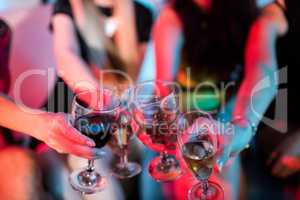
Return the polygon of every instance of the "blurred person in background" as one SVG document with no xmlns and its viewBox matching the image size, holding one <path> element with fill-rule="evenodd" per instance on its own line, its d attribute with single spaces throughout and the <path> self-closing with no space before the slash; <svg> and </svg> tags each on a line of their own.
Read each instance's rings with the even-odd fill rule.
<svg viewBox="0 0 300 200">
<path fill-rule="evenodd" d="M 278 16 L 284 16 L 285 20 L 278 21 L 282 26 L 287 24 L 287 32 L 276 41 L 276 49 L 278 66 L 283 73 L 279 76 L 279 91 L 276 98 L 267 111 L 266 116 L 274 121 L 275 126 L 266 125 L 262 125 L 259 130 L 260 134 L 256 137 L 256 150 L 247 152 L 245 159 L 245 168 L 248 172 L 248 184 L 251 189 L 249 192 L 249 198 L 262 199 L 269 198 L 281 200 L 284 199 L 300 199 L 299 175 L 300 167 L 300 140 L 299 111 L 298 75 L 300 63 L 299 58 L 300 54 L 298 50 L 300 43 L 300 18 L 299 11 L 300 5 L 299 1 L 289 0 L 276 0 L 265 9 L 275 9 Z M 283 111 L 283 115 L 277 115 Z"/>
<path fill-rule="evenodd" d="M 7 94 L 9 90 L 11 79 L 10 81 L 9 67 L 8 69 L 9 61 L 9 56 L 12 34 L 10 27 L 8 25 L 4 20 L 0 19 L 0 92 Z M 9 130 L 0 127 L 0 134 L 1 132 L 0 139 L 0 147 L 4 146 L 5 143 L 4 139 L 10 140 L 11 138 L 11 134 L 10 136 Z"/>
<path fill-rule="evenodd" d="M 9 58 L 10 46 L 12 37 L 12 33 L 9 27 L 5 21 L 1 19 L 0 20 L 0 48 L 0 67 L 1 65 L 0 72 L 0 91 L 6 93 L 9 91 L 10 82 L 9 67 L 8 68 L 9 62 Z"/>
<path fill-rule="evenodd" d="M 192 91 L 202 83 L 207 83 L 207 87 L 201 86 L 197 93 L 205 96 L 192 108 L 186 109 L 200 109 L 212 112 L 218 110 L 219 114 L 234 122 L 234 134 L 232 140 L 224 149 L 218 160 L 218 167 L 223 170 L 220 176 L 224 189 L 226 199 L 236 199 L 241 198 L 243 189 L 240 179 L 241 170 L 239 157 L 235 158 L 230 166 L 223 167 L 231 155 L 237 154 L 249 144 L 253 136 L 254 131 L 275 95 L 277 90 L 275 74 L 277 70 L 276 53 L 276 39 L 287 32 L 287 24 L 283 15 L 278 14 L 278 10 L 269 5 L 264 9 L 259 9 L 255 0 L 242 1 L 192 0 L 173 0 L 162 11 L 154 27 L 153 33 L 156 59 L 156 78 L 160 80 L 174 81 L 178 80 L 182 87 Z M 180 179 L 173 184 L 166 185 L 164 194 L 172 199 L 184 199 L 192 183 L 191 178 L 187 176 Z M 270 78 L 270 87 L 252 95 L 252 91 L 256 84 L 266 77 Z M 217 93 L 211 85 L 219 88 L 222 83 L 226 86 Z M 251 109 L 254 104 L 255 110 Z"/>
<path fill-rule="evenodd" d="M 291 157 L 296 156 L 294 159 L 298 158 L 298 165 L 295 165 L 295 169 L 289 169 L 288 165 L 286 170 L 282 170 L 282 171 L 274 169 L 274 174 L 280 177 L 284 178 L 298 171 L 299 171 L 299 162 L 300 150 L 299 131 L 300 129 L 298 124 L 300 119 L 298 113 L 300 112 L 299 107 L 297 104 L 299 101 L 299 94 L 297 94 L 298 77 L 297 75 L 298 70 L 297 69 L 300 65 L 299 57 L 300 53 L 296 50 L 298 49 L 300 44 L 300 16 L 297 12 L 298 8 L 300 8 L 300 3 L 296 1 L 290 0 L 278 0 L 272 5 L 279 7 L 277 8 L 283 12 L 281 14 L 285 16 L 289 26 L 288 31 L 284 36 L 278 39 L 278 46 L 277 50 L 278 58 L 278 63 L 280 67 L 288 67 L 288 121 L 290 129 L 293 133 L 290 139 L 289 144 L 285 144 L 277 151 L 284 151 L 282 152 L 276 152 L 280 154 L 278 162 L 283 162 L 282 164 L 284 165 L 284 154 L 293 154 L 292 151 L 298 151 Z M 274 168 L 280 168 L 279 166 Z M 284 146 L 286 148 L 281 148 Z"/>
<path fill-rule="evenodd" d="M 119 77 L 115 74 L 110 73 L 102 74 L 101 72 L 106 69 L 118 70 L 128 74 L 130 79 L 134 80 L 139 72 L 139 67 L 142 63 L 147 43 L 150 36 L 152 21 L 152 16 L 150 11 L 141 4 L 135 1 L 129 0 L 122 1 L 110 0 L 99 0 L 95 1 L 89 0 L 83 0 L 79 1 L 71 0 L 59 0 L 54 6 L 52 21 L 52 25 L 54 40 L 54 49 L 57 61 L 59 75 L 68 85 L 74 91 L 81 87 L 79 82 L 86 82 L 95 88 L 99 87 L 99 79 L 105 74 L 105 79 L 101 80 L 111 85 L 122 82 Z"/>
<path fill-rule="evenodd" d="M 57 64 L 58 73 L 60 77 L 66 84 L 74 93 L 87 89 L 94 88 L 98 88 L 103 86 L 116 87 L 133 83 L 136 79 L 139 73 L 146 49 L 147 43 L 150 38 L 150 34 L 153 21 L 151 11 L 142 4 L 137 1 L 131 0 L 58 0 L 54 5 L 53 14 L 50 27 L 53 33 L 54 43 L 54 48 Z M 125 190 L 124 195 L 127 198 L 138 198 L 138 192 L 133 192 L 137 186 L 131 184 L 136 184 L 137 179 L 131 179 L 131 181 L 122 181 Z M 49 101 L 58 101 L 54 97 L 59 91 L 59 83 Z M 111 191 L 115 194 L 116 184 L 110 184 Z M 98 165 L 102 165 L 109 169 L 108 163 L 99 161 Z M 64 102 L 66 109 L 70 103 L 65 99 L 58 102 Z M 99 198 L 104 192 L 92 196 L 91 198 Z M 80 160 L 73 162 L 71 157 L 69 163 L 76 165 Z M 115 197 L 119 199 L 123 197 Z"/>
<path fill-rule="evenodd" d="M 5 95 L 0 93 L 0 126 L 29 135 L 43 142 L 53 149 L 61 153 L 67 153 L 86 158 L 91 158 L 99 156 L 101 152 L 96 148 L 92 148 L 96 145 L 92 140 L 83 135 L 69 125 L 64 114 L 60 113 L 50 113 L 21 106 L 10 99 Z M 29 148 L 24 148 L 20 145 L 6 142 L 0 150 L 0 154 L 1 170 L 0 175 L 2 183 L 0 185 L 0 198 L 6 200 L 21 200 L 46 199 L 50 198 L 59 199 L 65 199 L 52 193 L 53 191 L 43 184 L 45 176 L 42 176 L 42 170 L 47 170 L 48 176 L 57 168 L 62 170 L 54 158 L 56 158 L 50 150 L 46 152 L 41 149 L 30 150 Z M 55 183 L 59 190 L 66 190 L 65 186 L 61 185 L 61 182 Z M 47 165 L 47 161 L 52 163 L 51 168 Z M 49 167 L 46 169 L 41 169 L 44 167 Z M 68 194 L 70 198 L 73 194 Z"/>
<path fill-rule="evenodd" d="M 59 113 L 48 113 L 40 110 L 32 109 L 19 105 L 12 100 L 6 95 L 9 89 L 10 84 L 9 63 L 10 47 L 12 36 L 12 32 L 7 24 L 2 20 L 0 20 L 0 110 L 0 160 L 1 166 L 0 175 L 2 183 L 0 185 L 0 198 L 6 200 L 22 200 L 47 199 L 51 196 L 43 185 L 43 180 L 41 166 L 46 164 L 40 162 L 45 155 L 38 151 L 33 151 L 27 148 L 22 147 L 22 145 L 16 142 L 10 130 L 21 132 L 44 142 L 52 148 L 61 153 L 68 153 L 88 158 L 96 156 L 98 150 L 93 148 L 95 145 L 93 141 L 77 132 L 76 130 L 69 126 L 65 119 L 66 115 Z M 51 169 L 47 172 L 50 173 Z M 55 196 L 53 198 L 57 199 Z"/>
</svg>

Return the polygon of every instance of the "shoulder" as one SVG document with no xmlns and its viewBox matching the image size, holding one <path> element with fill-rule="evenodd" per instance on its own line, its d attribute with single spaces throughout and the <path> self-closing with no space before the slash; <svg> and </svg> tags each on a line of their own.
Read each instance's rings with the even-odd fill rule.
<svg viewBox="0 0 300 200">
<path fill-rule="evenodd" d="M 179 28 L 182 26 L 181 21 L 176 12 L 172 6 L 171 4 L 167 5 L 162 9 L 162 10 L 158 18 L 157 23 L 164 25 L 167 25 Z"/>
<path fill-rule="evenodd" d="M 154 40 L 158 41 L 158 43 L 165 43 L 163 42 L 170 43 L 177 43 L 177 41 L 182 41 L 183 37 L 183 30 L 182 26 L 181 21 L 172 7 L 166 6 L 161 12 L 156 21 L 154 27 L 153 32 L 153 36 Z"/>
<path fill-rule="evenodd" d="M 271 3 L 261 9 L 261 12 L 256 22 L 259 24 L 266 26 L 266 28 L 273 28 L 275 29 L 277 34 L 281 36 L 282 35 L 286 34 L 288 30 L 288 22 L 285 15 L 284 11 L 281 7 L 274 3 Z"/>
</svg>

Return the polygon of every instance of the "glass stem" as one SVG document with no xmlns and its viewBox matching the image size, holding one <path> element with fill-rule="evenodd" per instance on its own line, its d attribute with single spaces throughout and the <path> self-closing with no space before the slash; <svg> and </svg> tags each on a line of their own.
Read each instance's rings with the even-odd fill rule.
<svg viewBox="0 0 300 200">
<path fill-rule="evenodd" d="M 87 170 L 91 172 L 94 171 L 95 167 L 94 166 L 94 159 L 90 159 L 92 160 L 88 160 L 88 165 Z"/>
<path fill-rule="evenodd" d="M 123 148 L 122 150 L 122 154 L 120 158 L 120 162 L 121 166 L 126 167 L 128 163 L 128 157 L 126 148 Z"/>
<path fill-rule="evenodd" d="M 165 163 L 169 160 L 166 159 L 168 159 L 168 155 L 164 150 L 160 155 L 162 162 Z"/>
<path fill-rule="evenodd" d="M 206 199 L 207 193 L 209 188 L 209 184 L 208 179 L 204 179 L 206 180 L 202 180 L 203 186 L 203 196 L 204 198 L 202 199 Z"/>
</svg>

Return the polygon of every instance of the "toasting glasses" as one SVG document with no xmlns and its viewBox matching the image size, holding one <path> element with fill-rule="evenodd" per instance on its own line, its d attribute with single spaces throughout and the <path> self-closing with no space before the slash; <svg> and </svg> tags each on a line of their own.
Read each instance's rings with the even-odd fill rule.
<svg viewBox="0 0 300 200">
<path fill-rule="evenodd" d="M 141 83 L 133 88 L 130 106 L 132 115 L 138 126 L 137 136 L 145 145 L 154 151 L 159 152 L 160 156 L 156 157 L 150 162 L 148 170 L 153 179 L 159 181 L 171 181 L 177 179 L 181 174 L 179 162 L 174 155 L 176 154 L 177 140 L 177 130 L 174 129 L 174 123 L 177 117 L 178 111 L 178 91 L 176 87 L 170 83 L 159 81 L 151 81 L 147 82 Z"/>
<path fill-rule="evenodd" d="M 177 121 L 178 129 L 180 133 L 178 136 L 178 141 L 180 148 L 181 154 L 187 166 L 193 174 L 200 182 L 194 186 L 189 190 L 188 199 L 191 200 L 223 200 L 224 196 L 222 188 L 216 183 L 208 180 L 213 170 L 213 167 L 216 161 L 218 152 L 218 139 L 216 129 L 216 124 L 212 117 L 208 114 L 200 111 L 194 111 L 183 114 L 179 117 Z"/>
<path fill-rule="evenodd" d="M 114 91 L 110 89 L 102 89 L 97 91 L 92 91 L 82 92 L 76 95 L 73 100 L 72 109 L 72 124 L 78 131 L 94 140 L 96 144 L 96 148 L 102 149 L 108 142 L 111 138 L 113 134 L 117 131 L 119 115 L 121 107 L 120 101 L 118 97 Z M 86 169 L 77 170 L 72 173 L 70 177 L 70 182 L 73 188 L 76 190 L 86 194 L 91 194 L 103 190 L 106 184 L 106 179 L 99 174 L 99 173 L 95 171 L 94 163 L 94 159 L 88 160 L 88 165 Z"/>
</svg>

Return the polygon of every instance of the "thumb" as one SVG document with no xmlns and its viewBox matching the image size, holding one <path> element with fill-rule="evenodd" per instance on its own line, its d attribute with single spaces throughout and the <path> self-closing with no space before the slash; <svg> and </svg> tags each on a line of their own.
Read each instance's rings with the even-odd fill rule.
<svg viewBox="0 0 300 200">
<path fill-rule="evenodd" d="M 217 163 L 218 171 L 221 172 L 223 167 L 229 159 L 230 158 L 231 146 L 227 146 L 229 147 L 225 147 L 223 151 L 219 157 L 217 161 Z"/>
</svg>

